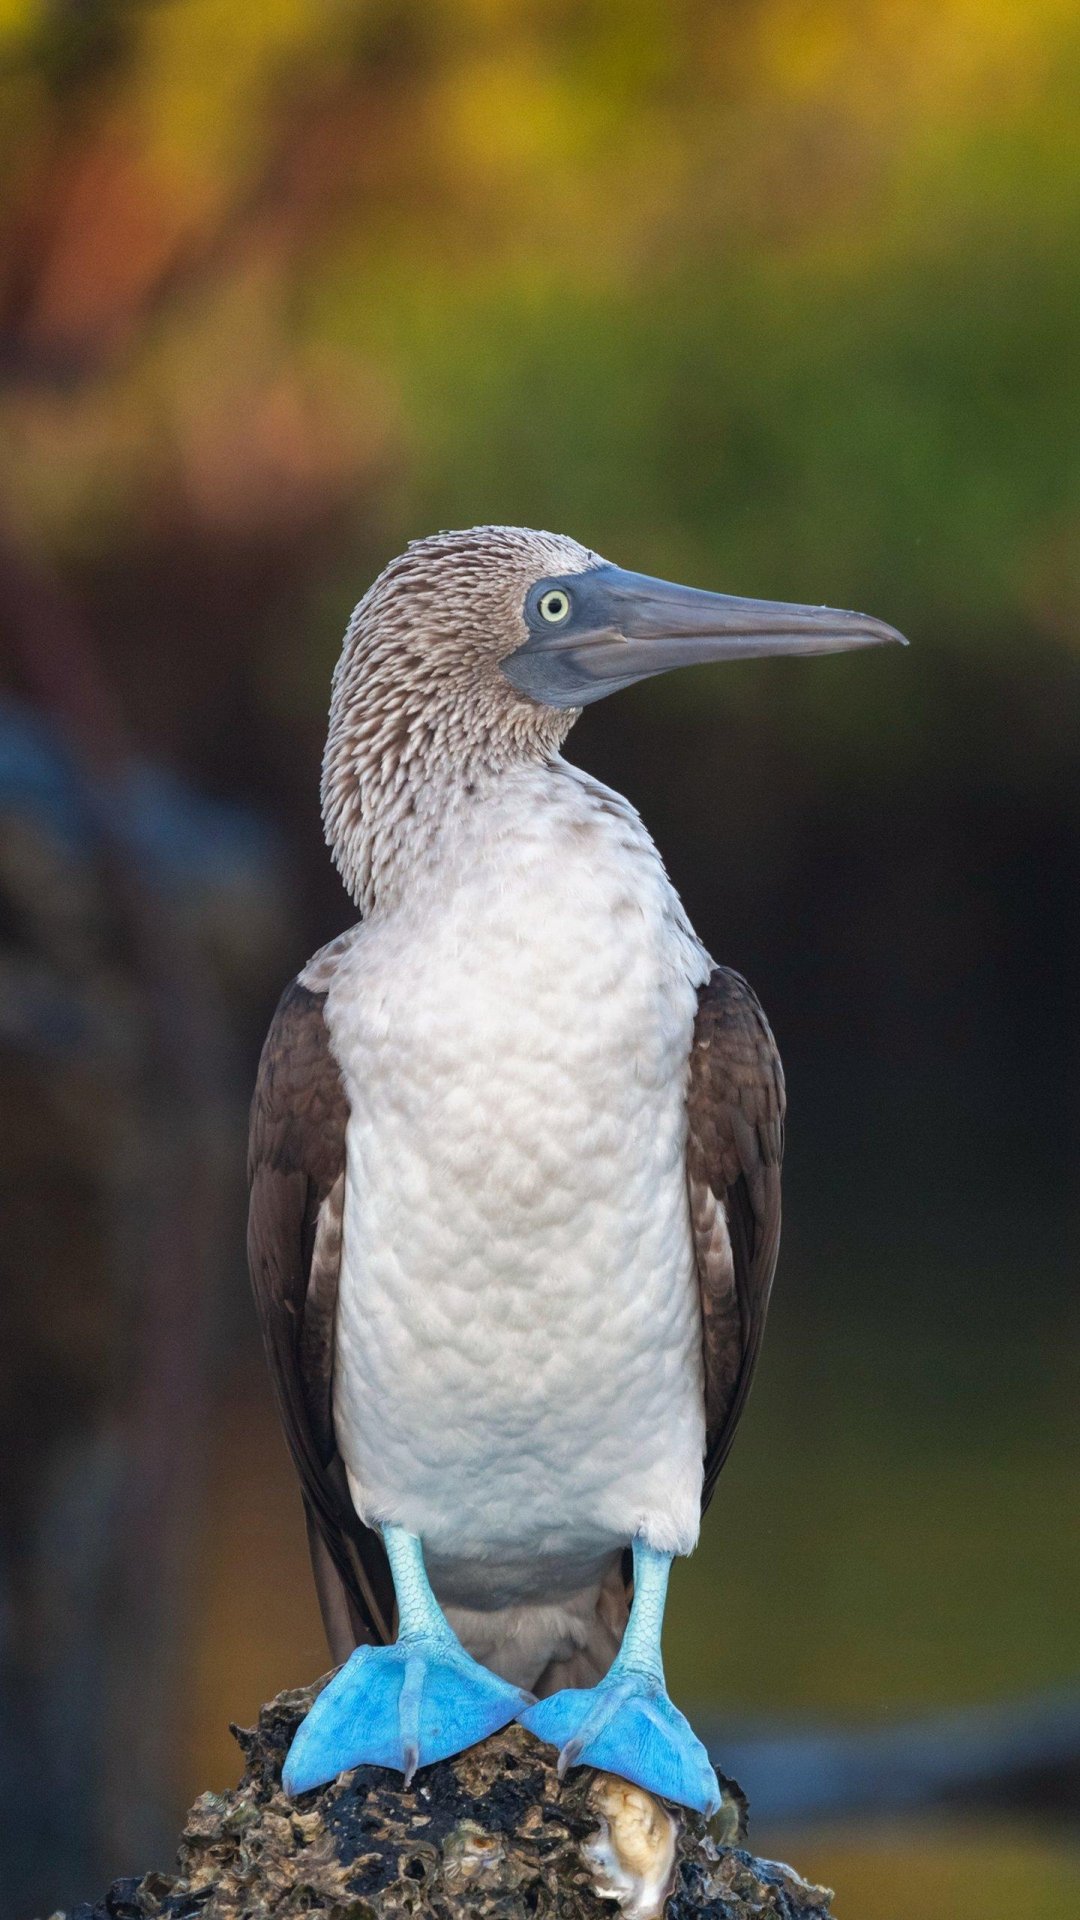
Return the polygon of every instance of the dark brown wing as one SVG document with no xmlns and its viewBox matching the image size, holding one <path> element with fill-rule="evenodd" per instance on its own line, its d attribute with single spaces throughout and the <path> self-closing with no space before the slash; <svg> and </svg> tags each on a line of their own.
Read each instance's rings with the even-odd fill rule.
<svg viewBox="0 0 1080 1920">
<path fill-rule="evenodd" d="M 703 1507 L 709 1502 L 746 1400 L 762 1335 L 779 1245 L 781 1212 L 780 1186 L 785 1100 L 783 1073 L 773 1037 L 757 999 L 740 975 L 718 967 L 700 992 L 689 1074 L 687 1176 L 702 1309 L 707 1434 Z"/>
<path fill-rule="evenodd" d="M 334 1332 L 343 1211 L 347 1102 L 323 1015 L 325 996 L 293 981 L 279 1003 L 261 1057 L 250 1119 L 248 1256 L 252 1283 L 279 1412 L 302 1486 L 314 1572 L 331 1652 L 339 1662 L 359 1643 L 388 1641 L 393 1631 L 393 1590 L 382 1542 L 355 1514 L 334 1437 L 332 1411 Z"/>
</svg>

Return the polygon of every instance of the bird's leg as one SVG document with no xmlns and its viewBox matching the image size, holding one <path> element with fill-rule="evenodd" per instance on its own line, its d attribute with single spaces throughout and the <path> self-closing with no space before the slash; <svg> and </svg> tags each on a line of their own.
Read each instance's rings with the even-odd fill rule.
<svg viewBox="0 0 1080 1920">
<path fill-rule="evenodd" d="M 591 1690 L 568 1689 L 536 1703 L 518 1715 L 524 1726 L 560 1750 L 559 1772 L 583 1763 L 614 1773 L 658 1795 L 710 1815 L 721 1805 L 717 1777 L 704 1747 L 667 1695 L 661 1652 L 661 1635 L 671 1557 L 634 1539 L 634 1600 L 620 1650 L 607 1675 Z"/>
<path fill-rule="evenodd" d="M 482 1668 L 460 1645 L 436 1599 L 427 1576 L 420 1538 L 399 1527 L 387 1525 L 382 1530 L 398 1602 L 399 1636 L 391 1647 L 359 1646 L 317 1697 L 295 1736 L 281 1774 L 286 1791 L 293 1795 L 328 1782 L 345 1770 L 361 1764 L 383 1765 L 403 1771 L 407 1786 L 417 1768 L 448 1757 L 480 1741 L 514 1719 L 533 1696 Z"/>
</svg>

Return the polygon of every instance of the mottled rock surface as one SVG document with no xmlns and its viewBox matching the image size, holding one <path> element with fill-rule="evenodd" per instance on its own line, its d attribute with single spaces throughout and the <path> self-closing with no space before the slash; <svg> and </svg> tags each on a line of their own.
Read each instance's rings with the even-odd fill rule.
<svg viewBox="0 0 1080 1920">
<path fill-rule="evenodd" d="M 756 1859 L 735 1842 L 743 1836 L 745 1803 L 733 1783 L 725 1783 L 725 1803 L 711 1831 L 696 1816 L 672 1816 L 652 1798 L 583 1767 L 559 1782 L 554 1753 L 516 1726 L 449 1762 L 423 1770 L 406 1793 L 397 1774 L 378 1767 L 359 1768 L 331 1785 L 290 1802 L 281 1791 L 280 1768 L 292 1735 L 318 1687 L 285 1692 L 263 1709 L 255 1730 L 235 1730 L 247 1765 L 234 1792 L 202 1795 L 189 1813 L 175 1871 L 116 1881 L 102 1900 L 75 1908 L 70 1920 L 281 1920 L 303 1914 L 334 1920 L 389 1920 L 389 1916 L 432 1916 L 434 1920 L 543 1920 L 610 1920 L 621 1911 L 640 1920 L 658 1912 L 668 1885 L 667 1920 L 828 1920 L 830 1893 L 807 1885 L 789 1867 Z"/>
</svg>

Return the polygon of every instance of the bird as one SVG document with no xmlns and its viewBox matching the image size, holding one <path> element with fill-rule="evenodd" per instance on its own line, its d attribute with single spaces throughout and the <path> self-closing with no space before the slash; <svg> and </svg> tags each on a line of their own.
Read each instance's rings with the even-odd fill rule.
<svg viewBox="0 0 1080 1920">
<path fill-rule="evenodd" d="M 698 663 L 906 643 L 894 628 L 860 613 L 717 594 L 622 569 L 567 536 L 494 524 L 419 538 L 385 568 L 354 609 L 334 675 L 320 793 L 327 844 L 360 917 L 313 957 L 283 993 L 262 1052 L 250 1117 L 248 1263 L 278 1407 L 302 1489 L 313 1569 L 331 1655 L 339 1664 L 297 1730 L 282 1770 L 286 1791 L 300 1795 L 363 1763 L 413 1774 L 516 1721 L 559 1750 L 559 1766 L 591 1765 L 707 1816 L 720 1806 L 716 1769 L 665 1687 L 661 1632 L 672 1560 L 690 1553 L 748 1396 L 779 1251 L 785 1089 L 777 1046 L 754 992 L 702 946 L 635 807 L 563 757 L 561 749 L 582 708 L 633 683 Z"/>
</svg>

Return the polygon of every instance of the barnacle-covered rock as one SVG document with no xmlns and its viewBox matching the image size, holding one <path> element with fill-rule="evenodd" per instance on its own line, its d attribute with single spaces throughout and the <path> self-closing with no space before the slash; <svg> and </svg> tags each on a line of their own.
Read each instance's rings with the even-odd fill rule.
<svg viewBox="0 0 1080 1920">
<path fill-rule="evenodd" d="M 745 1803 L 735 1784 L 723 1781 L 724 1803 L 713 1827 L 618 1780 L 582 1767 L 560 1782 L 553 1752 L 516 1725 L 449 1761 L 422 1770 L 406 1792 L 397 1773 L 363 1766 L 325 1787 L 290 1801 L 281 1790 L 281 1766 L 293 1733 L 322 1683 L 281 1694 L 262 1710 L 256 1729 L 234 1730 L 247 1762 L 242 1780 L 232 1793 L 205 1793 L 194 1803 L 181 1839 L 176 1872 L 116 1881 L 101 1901 L 75 1908 L 71 1920 L 361 1920 L 610 1920 L 619 1910 L 635 1920 L 751 1920 L 829 1920 L 829 1892 L 807 1885 L 787 1866 L 756 1860 L 737 1843 L 745 1835 Z"/>
</svg>

